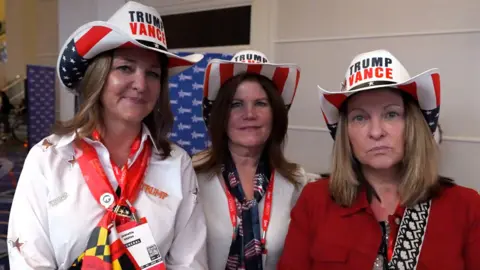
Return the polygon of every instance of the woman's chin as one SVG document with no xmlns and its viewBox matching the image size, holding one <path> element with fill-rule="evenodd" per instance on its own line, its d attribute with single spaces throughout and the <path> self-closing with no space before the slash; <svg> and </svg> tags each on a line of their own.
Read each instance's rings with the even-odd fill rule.
<svg viewBox="0 0 480 270">
<path fill-rule="evenodd" d="M 243 141 L 236 143 L 239 145 L 243 147 L 248 148 L 262 147 L 264 144 L 264 142 L 257 140 L 243 140 Z"/>
<path fill-rule="evenodd" d="M 365 165 L 373 169 L 380 170 L 384 170 L 389 169 L 394 167 L 399 163 L 394 160 L 389 158 L 376 158 L 378 159 L 373 159 L 368 161 Z"/>
<path fill-rule="evenodd" d="M 127 122 L 135 123 L 139 123 L 143 121 L 143 120 L 146 116 L 146 114 L 142 113 L 123 113 L 120 118 Z"/>
</svg>

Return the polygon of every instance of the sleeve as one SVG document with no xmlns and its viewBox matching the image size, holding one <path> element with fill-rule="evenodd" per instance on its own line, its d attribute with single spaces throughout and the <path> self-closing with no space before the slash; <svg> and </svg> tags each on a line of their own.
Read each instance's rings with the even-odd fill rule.
<svg viewBox="0 0 480 270">
<path fill-rule="evenodd" d="M 475 270 L 480 269 L 480 207 L 480 193 L 474 192 L 472 197 L 472 201 L 470 206 L 471 214 L 469 218 L 470 222 L 466 248 L 464 249 L 465 253 L 465 270 Z"/>
<path fill-rule="evenodd" d="M 312 201 L 315 197 L 315 193 L 310 192 L 313 184 L 307 184 L 303 190 L 298 200 L 291 213 L 291 219 L 288 232 L 286 238 L 283 252 L 278 264 L 278 270 L 310 269 L 310 259 L 309 255 L 312 242 L 311 219 L 311 207 Z"/>
<path fill-rule="evenodd" d="M 27 156 L 21 173 L 17 185 L 10 212 L 7 235 L 10 269 L 20 269 L 24 270 L 33 269 L 57 269 L 55 257 L 49 237 L 48 225 L 47 200 L 48 191 L 45 178 L 41 167 L 43 155 L 41 147 L 35 146 L 30 151 Z"/>
<path fill-rule="evenodd" d="M 183 198 L 178 210 L 176 218 L 174 239 L 166 258 L 167 269 L 172 270 L 199 270 L 208 269 L 207 264 L 206 237 L 206 223 L 204 213 L 202 206 L 198 201 L 197 192 L 198 194 L 198 184 L 196 176 L 192 166 L 192 160 L 185 154 L 182 159 L 182 170 Z"/>
</svg>

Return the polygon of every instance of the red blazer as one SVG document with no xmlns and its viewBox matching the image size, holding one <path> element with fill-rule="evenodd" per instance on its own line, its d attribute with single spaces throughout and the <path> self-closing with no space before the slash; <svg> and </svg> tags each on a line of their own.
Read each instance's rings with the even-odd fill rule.
<svg viewBox="0 0 480 270">
<path fill-rule="evenodd" d="M 333 201 L 329 195 L 327 179 L 307 184 L 291 214 L 291 221 L 285 244 L 283 253 L 278 264 L 278 270 L 372 270 L 382 238 L 381 228 L 368 203 L 366 193 L 362 190 L 353 206 L 348 208 L 342 208 Z M 432 200 L 427 227 L 416 270 L 480 270 L 480 195 L 474 190 L 455 185 L 443 190 L 437 198 Z"/>
</svg>

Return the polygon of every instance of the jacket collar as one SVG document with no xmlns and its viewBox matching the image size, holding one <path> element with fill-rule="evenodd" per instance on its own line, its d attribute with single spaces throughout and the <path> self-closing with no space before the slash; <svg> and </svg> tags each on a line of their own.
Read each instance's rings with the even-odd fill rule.
<svg viewBox="0 0 480 270">
<path fill-rule="evenodd" d="M 340 214 L 342 216 L 349 216 L 370 209 L 370 208 L 367 195 L 367 190 L 365 186 L 361 185 L 358 189 L 357 195 L 355 200 L 353 204 L 349 207 L 341 207 Z"/>
<path fill-rule="evenodd" d="M 340 215 L 344 217 L 356 214 L 365 211 L 371 214 L 373 214 L 370 204 L 370 199 L 373 195 L 370 189 L 371 187 L 364 184 L 361 184 L 358 189 L 357 196 L 352 206 L 348 207 L 341 207 Z M 405 207 L 399 204 L 396 209 L 394 215 L 401 218 L 404 215 Z"/>
</svg>

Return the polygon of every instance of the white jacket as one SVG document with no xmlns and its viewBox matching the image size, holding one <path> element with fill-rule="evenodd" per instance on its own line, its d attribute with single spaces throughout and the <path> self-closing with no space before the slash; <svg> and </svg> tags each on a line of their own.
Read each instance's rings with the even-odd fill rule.
<svg viewBox="0 0 480 270">
<path fill-rule="evenodd" d="M 72 146 L 74 135 L 62 136 L 51 135 L 33 147 L 28 154 L 18 184 L 11 209 L 8 232 L 10 268 L 14 270 L 43 269 L 68 269 L 72 263 L 85 249 L 89 235 L 103 215 L 105 210 L 93 197 L 83 178 L 79 165 L 71 160 L 75 151 Z M 206 269 L 206 229 L 204 213 L 197 199 L 197 181 L 190 158 L 185 151 L 176 145 L 172 145 L 173 149 L 170 157 L 162 161 L 157 154 L 158 150 L 154 147 L 142 188 L 134 205 L 138 212 L 138 217 L 146 217 L 156 243 L 165 260 L 168 269 Z M 108 151 L 101 143 L 88 140 L 96 150 L 114 190 L 118 187 L 111 165 Z M 130 164 L 135 160 L 143 147 L 145 140 L 152 138 L 145 126 L 142 136 L 142 145 Z"/>
<path fill-rule="evenodd" d="M 207 242 L 208 264 L 210 270 L 224 270 L 226 265 L 232 241 L 232 234 L 233 228 L 230 217 L 227 198 L 221 182 L 224 179 L 219 175 L 208 173 L 197 174 L 200 189 L 199 194 L 200 200 L 203 205 L 207 222 Z M 274 270 L 282 253 L 285 239 L 288 230 L 290 219 L 290 213 L 307 181 L 304 170 L 300 169 L 300 176 L 297 180 L 300 184 L 296 187 L 276 171 L 275 178 L 272 202 L 271 218 L 266 236 L 266 247 L 268 251 L 263 267 L 264 270 Z M 259 217 L 261 221 L 263 215 L 264 203 L 263 197 L 259 205 Z"/>
</svg>

